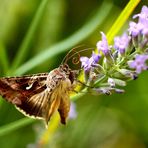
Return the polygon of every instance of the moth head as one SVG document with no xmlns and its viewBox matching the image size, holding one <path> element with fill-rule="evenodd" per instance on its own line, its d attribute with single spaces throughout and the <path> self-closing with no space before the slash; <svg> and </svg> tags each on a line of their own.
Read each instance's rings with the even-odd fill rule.
<svg viewBox="0 0 148 148">
<path fill-rule="evenodd" d="M 63 64 L 59 66 L 60 71 L 63 72 L 67 74 L 69 74 L 71 70 L 67 64 Z"/>
<path fill-rule="evenodd" d="M 70 80 L 72 84 L 74 82 L 76 75 L 76 71 L 71 70 L 71 68 L 66 64 L 62 64 L 64 65 L 60 65 L 59 70 L 60 68 L 60 71 L 65 73 Z"/>
</svg>

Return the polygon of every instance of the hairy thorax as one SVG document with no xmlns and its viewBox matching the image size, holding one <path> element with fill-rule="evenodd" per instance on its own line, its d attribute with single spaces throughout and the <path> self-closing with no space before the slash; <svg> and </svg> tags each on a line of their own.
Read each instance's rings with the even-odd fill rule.
<svg viewBox="0 0 148 148">
<path fill-rule="evenodd" d="M 48 90 L 50 91 L 54 91 L 55 89 L 59 89 L 59 91 L 62 91 L 70 89 L 71 85 L 72 87 L 72 83 L 71 81 L 68 77 L 68 75 L 64 72 L 63 72 L 58 68 L 50 72 L 47 78 L 46 85 Z"/>
</svg>

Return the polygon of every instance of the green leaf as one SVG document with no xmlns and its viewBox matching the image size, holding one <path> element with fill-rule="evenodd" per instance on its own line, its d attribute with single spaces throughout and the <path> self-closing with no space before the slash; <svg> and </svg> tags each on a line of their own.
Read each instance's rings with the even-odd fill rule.
<svg viewBox="0 0 148 148">
<path fill-rule="evenodd" d="M 23 127 L 34 122 L 36 120 L 31 119 L 26 117 L 26 118 L 21 119 L 17 121 L 10 123 L 7 125 L 1 126 L 0 129 L 0 136 L 6 135 L 7 134 L 15 130 Z"/>
<path fill-rule="evenodd" d="M 3 70 L 5 74 L 8 72 L 9 65 L 9 61 L 6 50 L 3 44 L 0 42 L 0 60 Z"/>
<path fill-rule="evenodd" d="M 25 58 L 26 54 L 27 56 L 26 52 L 27 53 L 29 49 L 29 46 L 32 40 L 36 30 L 38 26 L 38 24 L 39 24 L 45 9 L 48 2 L 48 0 L 42 0 L 37 11 L 35 16 L 26 35 L 19 49 L 19 51 L 18 51 L 13 63 L 12 64 L 12 70 L 16 69 Z"/>
<path fill-rule="evenodd" d="M 33 58 L 29 61 L 24 64 L 15 71 L 15 74 L 18 75 L 23 74 L 33 68 L 44 62 L 50 58 L 55 56 L 62 52 L 67 51 L 71 48 L 75 46 L 75 45 L 79 43 L 83 40 L 85 39 L 93 33 L 98 27 L 106 18 L 109 14 L 110 11 L 112 7 L 112 4 L 107 2 L 104 2 L 99 8 L 94 17 L 89 20 L 86 24 L 72 35 L 63 41 L 60 42 L 54 45 L 47 49 L 43 52 Z M 107 11 L 104 11 L 105 10 Z"/>
</svg>

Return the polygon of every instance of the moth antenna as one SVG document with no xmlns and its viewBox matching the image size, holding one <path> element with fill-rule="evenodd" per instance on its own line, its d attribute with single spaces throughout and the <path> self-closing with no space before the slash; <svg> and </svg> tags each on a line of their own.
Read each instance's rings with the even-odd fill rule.
<svg viewBox="0 0 148 148">
<path fill-rule="evenodd" d="M 73 64 L 78 64 L 79 63 L 80 55 L 78 52 L 74 51 L 76 53 L 69 57 L 68 60 L 72 58 L 72 62 Z M 73 56 L 76 54 L 77 56 L 74 57 Z M 73 57 L 73 58 L 72 57 Z"/>
<path fill-rule="evenodd" d="M 70 60 L 72 58 L 72 62 L 73 62 L 73 64 L 78 64 L 79 63 L 79 59 L 80 59 L 80 53 L 84 52 L 85 51 L 93 50 L 94 48 L 86 48 L 86 49 L 83 49 L 79 51 L 75 51 L 75 49 L 79 48 L 80 47 L 84 46 L 84 45 L 81 45 L 77 47 L 72 49 L 72 50 L 69 51 L 68 54 L 65 56 L 65 58 L 63 59 L 63 61 L 62 61 L 62 65 L 63 63 L 67 63 L 68 60 Z M 75 52 L 71 56 L 68 55 L 73 51 Z M 78 57 L 73 57 L 73 56 L 77 55 Z M 69 57 L 68 56 L 69 56 Z M 72 57 L 73 57 L 73 58 Z"/>
<path fill-rule="evenodd" d="M 80 45 L 76 47 L 71 49 L 66 55 L 62 61 L 62 65 L 64 63 L 67 63 L 69 54 L 74 50 L 78 48 L 83 47 L 85 45 Z"/>
<path fill-rule="evenodd" d="M 74 51 L 75 53 L 71 55 L 70 57 L 68 57 L 66 62 L 70 59 L 72 58 L 72 62 L 73 62 L 73 64 L 78 64 L 79 63 L 79 59 L 80 59 L 80 53 L 84 52 L 85 51 L 93 50 L 94 48 L 87 48 L 79 51 Z M 78 55 L 78 57 L 73 57 L 73 56 Z M 72 58 L 73 57 L 73 58 Z"/>
</svg>

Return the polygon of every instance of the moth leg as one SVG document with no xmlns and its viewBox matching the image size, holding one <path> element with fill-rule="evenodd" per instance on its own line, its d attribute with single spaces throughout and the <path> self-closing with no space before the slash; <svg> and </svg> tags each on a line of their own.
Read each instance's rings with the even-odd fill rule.
<svg viewBox="0 0 148 148">
<path fill-rule="evenodd" d="M 73 92 L 75 92 L 76 94 L 80 93 L 76 90 L 73 90 Z"/>
<path fill-rule="evenodd" d="M 79 80 L 77 80 L 78 83 L 88 88 L 93 88 L 93 87 L 88 85 L 84 83 Z"/>
</svg>

